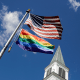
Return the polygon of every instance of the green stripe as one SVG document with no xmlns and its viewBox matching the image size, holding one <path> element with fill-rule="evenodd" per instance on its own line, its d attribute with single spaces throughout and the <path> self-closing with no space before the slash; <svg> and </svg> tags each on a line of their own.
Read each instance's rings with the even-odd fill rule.
<svg viewBox="0 0 80 80">
<path fill-rule="evenodd" d="M 35 40 L 22 38 L 19 36 L 20 41 L 29 43 L 33 43 L 38 45 L 42 47 L 46 47 L 50 49 L 53 49 L 54 48 L 54 44 L 53 46 L 44 46 L 40 44 L 36 41 Z"/>
</svg>

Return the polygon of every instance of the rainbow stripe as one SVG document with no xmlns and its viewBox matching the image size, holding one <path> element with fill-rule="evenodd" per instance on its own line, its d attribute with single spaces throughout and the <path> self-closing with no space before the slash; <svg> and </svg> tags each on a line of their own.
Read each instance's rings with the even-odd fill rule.
<svg viewBox="0 0 80 80">
<path fill-rule="evenodd" d="M 50 43 L 34 35 L 33 35 L 25 30 L 23 29 L 22 29 L 18 39 L 16 42 L 16 44 L 24 50 L 32 51 L 33 52 L 37 52 L 46 53 L 53 54 L 53 51 L 54 45 L 50 44 Z"/>
</svg>

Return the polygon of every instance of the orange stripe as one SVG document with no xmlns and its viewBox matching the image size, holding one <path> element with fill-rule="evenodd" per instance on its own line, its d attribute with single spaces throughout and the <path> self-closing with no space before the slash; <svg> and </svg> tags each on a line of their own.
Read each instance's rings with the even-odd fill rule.
<svg viewBox="0 0 80 80">
<path fill-rule="evenodd" d="M 28 35 L 33 37 L 37 40 L 43 43 L 50 43 L 46 41 L 34 35 L 33 35 L 25 30 L 23 28 L 20 34 L 24 35 Z"/>
</svg>

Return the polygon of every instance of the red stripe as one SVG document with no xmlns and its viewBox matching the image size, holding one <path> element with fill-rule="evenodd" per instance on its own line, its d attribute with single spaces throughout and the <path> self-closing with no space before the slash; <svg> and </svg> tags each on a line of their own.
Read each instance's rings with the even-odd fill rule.
<svg viewBox="0 0 80 80">
<path fill-rule="evenodd" d="M 42 35 L 57 35 L 62 36 L 62 34 L 56 33 L 43 33 L 39 32 L 34 29 L 34 32 L 36 32 Z"/>
<path fill-rule="evenodd" d="M 45 25 L 50 26 L 48 25 L 55 26 L 57 29 L 58 27 L 56 26 L 61 26 L 61 24 L 53 24 L 55 25 L 51 24 L 42 24 Z M 31 20 L 27 20 L 27 22 L 33 26 L 32 23 L 32 21 Z M 61 28 L 62 29 L 64 28 L 60 27 L 59 30 Z M 26 23 L 25 22 L 25 24 L 26 24 Z M 50 28 L 50 27 L 49 26 L 49 28 Z"/>
<path fill-rule="evenodd" d="M 61 37 L 44 37 L 39 35 L 40 37 L 52 39 L 61 39 Z"/>
<path fill-rule="evenodd" d="M 63 32 L 60 30 L 44 30 L 37 28 L 33 27 L 33 29 L 36 29 L 40 31 L 47 32 Z"/>
<path fill-rule="evenodd" d="M 48 30 L 43 30 L 36 28 L 32 25 L 32 23 L 30 23 L 30 21 L 31 20 L 27 21 L 29 24 L 28 24 L 30 27 L 29 23 L 30 25 L 31 24 L 32 28 L 33 27 L 32 31 L 34 29 L 35 30 L 36 29 L 41 31 L 45 31 L 47 31 L 45 32 L 50 31 L 50 32 L 53 31 L 51 32 L 56 31 L 57 32 L 57 30 Z M 39 34 L 40 37 L 52 39 L 61 39 L 61 37 L 44 37 L 40 35 Z M 62 32 L 62 31 L 58 31 L 59 32 L 63 33 Z M 36 30 L 35 32 L 37 32 Z M 39 33 L 39 32 L 38 31 L 38 33 Z M 59 34 L 59 36 L 60 36 L 60 35 Z"/>
<path fill-rule="evenodd" d="M 44 19 L 50 19 L 59 18 L 59 16 L 53 16 L 49 17 L 45 16 Z"/>
<path fill-rule="evenodd" d="M 40 31 L 49 32 L 61 32 L 62 34 L 62 31 L 60 30 L 45 30 L 34 27 L 30 21 L 28 21 L 26 22 L 30 23 L 26 25 L 29 25 L 31 27 L 29 28 L 31 28 L 32 25 L 33 29 L 36 29 Z M 49 29 L 51 28 L 47 28 L 45 29 Z M 30 25 L 29 24 L 31 24 L 31 26 Z M 56 29 L 58 29 L 57 27 Z"/>
<path fill-rule="evenodd" d="M 42 26 L 42 28 L 49 29 L 53 28 L 56 29 L 54 28 L 58 29 L 62 29 L 63 31 L 63 28 L 61 27 L 54 27 L 56 26 L 50 27 L 46 27 Z"/>
<path fill-rule="evenodd" d="M 60 22 L 60 20 L 42 20 L 45 22 Z"/>
<path fill-rule="evenodd" d="M 47 35 L 57 35 L 62 36 L 62 34 L 54 33 L 41 33 L 37 31 L 34 29 L 34 32 L 36 32 L 40 34 Z M 45 37 L 43 38 L 55 39 L 61 39 L 61 36 L 60 38 L 56 37 Z M 30 26 L 30 25 L 29 24 L 29 26 Z M 37 35 L 38 35 L 38 34 L 37 33 Z M 40 35 L 39 34 L 39 36 L 40 36 Z M 42 37 L 42 36 L 41 35 L 41 37 Z"/>
<path fill-rule="evenodd" d="M 45 25 L 55 25 L 53 26 L 57 25 L 55 26 L 61 26 L 61 24 L 42 24 Z"/>
<path fill-rule="evenodd" d="M 23 29 L 22 29 L 20 34 L 24 35 L 28 35 L 33 37 L 37 40 L 43 43 L 50 43 L 46 41 L 34 35 L 33 35 L 25 30 Z"/>
</svg>

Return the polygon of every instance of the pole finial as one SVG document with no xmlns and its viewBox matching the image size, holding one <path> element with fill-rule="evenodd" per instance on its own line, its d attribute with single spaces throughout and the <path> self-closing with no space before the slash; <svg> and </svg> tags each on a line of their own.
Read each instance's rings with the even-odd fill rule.
<svg viewBox="0 0 80 80">
<path fill-rule="evenodd" d="M 30 12 L 32 10 L 29 9 L 25 12 Z"/>
</svg>

